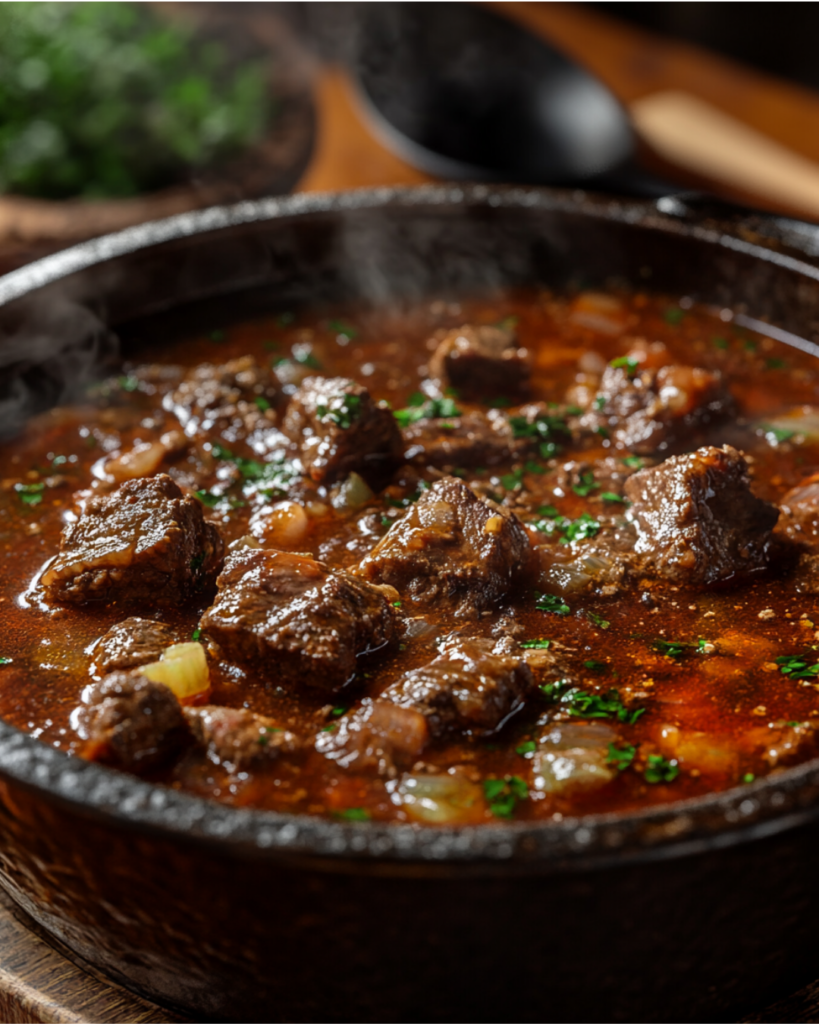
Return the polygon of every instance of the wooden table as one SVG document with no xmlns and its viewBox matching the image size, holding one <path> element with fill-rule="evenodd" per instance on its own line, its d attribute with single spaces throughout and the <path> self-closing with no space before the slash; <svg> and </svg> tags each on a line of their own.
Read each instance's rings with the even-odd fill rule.
<svg viewBox="0 0 819 1024">
<path fill-rule="evenodd" d="M 662 90 L 681 89 L 718 107 L 819 164 L 819 95 L 754 71 L 685 43 L 668 40 L 617 22 L 571 3 L 509 3 L 497 6 L 563 47 L 603 79 L 625 103 Z M 13 1022 L 158 1022 L 182 1022 L 186 1019 L 140 999 L 82 970 L 22 923 L 0 895 L 0 1020 Z M 351 85 L 341 69 L 325 68 L 318 70 L 315 87 L 318 112 L 318 133 L 313 157 L 298 187 L 306 192 L 392 184 L 416 184 L 433 180 L 391 153 L 372 134 L 361 117 Z M 819 1021 L 819 982 L 744 1020 L 749 1022 L 786 1021 Z M 760 198 L 736 188 L 726 192 L 752 203 Z"/>
</svg>

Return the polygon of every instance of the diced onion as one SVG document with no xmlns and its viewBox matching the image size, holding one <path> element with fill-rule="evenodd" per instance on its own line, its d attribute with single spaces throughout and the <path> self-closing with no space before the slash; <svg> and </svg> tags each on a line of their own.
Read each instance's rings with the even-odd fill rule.
<svg viewBox="0 0 819 1024">
<path fill-rule="evenodd" d="M 480 820 L 483 810 L 483 796 L 480 786 L 470 781 L 461 774 L 408 774 L 403 776 L 397 790 L 408 816 L 418 821 L 440 824 L 466 823 Z"/>
<path fill-rule="evenodd" d="M 335 508 L 354 510 L 361 508 L 374 497 L 373 491 L 359 474 L 352 472 L 342 483 L 332 499 L 332 503 Z"/>
<path fill-rule="evenodd" d="M 208 663 L 203 646 L 197 642 L 188 642 L 169 646 L 163 653 L 160 660 L 142 667 L 139 672 L 152 681 L 164 684 L 173 692 L 177 699 L 183 702 L 209 690 L 210 686 Z"/>
<path fill-rule="evenodd" d="M 303 506 L 294 501 L 283 501 L 270 506 L 264 506 L 253 515 L 249 526 L 253 535 L 278 548 L 290 549 L 301 544 L 310 529 L 309 518 Z"/>
<path fill-rule="evenodd" d="M 156 473 L 167 453 L 166 446 L 159 442 L 136 444 L 131 450 L 124 453 L 118 457 L 110 460 L 105 464 L 104 471 L 118 483 L 131 479 L 152 475 Z"/>
</svg>

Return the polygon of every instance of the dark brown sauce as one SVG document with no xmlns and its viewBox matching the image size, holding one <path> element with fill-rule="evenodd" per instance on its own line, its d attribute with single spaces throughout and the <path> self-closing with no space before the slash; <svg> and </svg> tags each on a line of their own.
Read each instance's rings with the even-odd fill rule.
<svg viewBox="0 0 819 1024">
<path fill-rule="evenodd" d="M 528 639 L 547 638 L 564 646 L 579 686 L 596 694 L 615 687 L 630 707 L 646 709 L 633 725 L 610 719 L 620 746 L 636 747 L 635 763 L 602 786 L 546 794 L 531 782 L 528 743 L 545 704 L 536 697 L 491 740 L 460 739 L 430 747 L 423 763 L 444 770 L 460 765 L 473 794 L 453 821 L 493 820 L 480 786 L 488 778 L 523 777 L 530 791 L 513 809 L 515 820 L 640 808 L 722 789 L 814 755 L 813 725 L 819 721 L 819 697 L 813 685 L 781 674 L 774 659 L 819 644 L 819 609 L 814 595 L 796 593 L 785 568 L 774 568 L 741 585 L 692 590 L 659 582 L 604 597 L 569 596 L 570 614 L 562 616 L 535 610 L 533 592 L 518 593 L 511 603 Z M 396 409 L 407 405 L 430 355 L 426 340 L 434 328 L 517 318 L 519 341 L 534 353 L 532 398 L 560 403 L 578 373 L 578 357 L 592 350 L 604 361 L 623 355 L 635 338 L 664 342 L 679 363 L 723 370 L 739 410 L 740 420 L 714 427 L 696 443 L 733 444 L 751 457 L 754 493 L 773 501 L 819 467 L 819 434 L 766 434 L 758 424 L 819 401 L 815 360 L 778 342 L 735 326 L 730 317 L 645 295 L 622 296 L 613 303 L 530 292 L 396 310 L 347 309 L 277 316 L 180 342 L 170 350 L 140 349 L 141 362 L 194 365 L 251 354 L 261 363 L 297 355 L 326 375 L 353 376 Z M 137 440 L 151 440 L 175 424 L 127 367 L 83 408 L 53 410 L 31 424 L 24 436 L 0 450 L 0 655 L 12 660 L 0 667 L 0 716 L 52 745 L 76 754 L 76 739 L 68 720 L 89 680 L 89 646 L 133 609 L 47 609 L 24 597 L 41 566 L 54 554 L 73 493 L 90 485 L 93 466 L 104 453 L 129 449 Z M 346 773 L 314 752 L 302 761 L 281 760 L 261 772 L 232 774 L 191 753 L 154 780 L 237 804 L 312 813 L 406 820 L 409 813 L 390 785 L 375 777 Z M 399 514 L 394 495 L 409 494 L 414 481 L 391 489 L 392 503 L 381 494 L 355 513 L 331 510 L 312 519 L 309 535 L 296 546 L 334 566 L 350 566 L 362 558 Z M 248 707 L 302 733 L 315 732 L 324 697 L 266 684 L 222 663 L 212 670 L 212 703 Z M 400 674 L 435 657 L 434 635 L 393 641 L 385 650 L 362 659 L 357 677 L 333 703 L 347 710 L 364 696 L 375 695 Z M 235 486 L 230 504 L 205 509 L 229 542 L 244 535 L 260 498 Z M 669 784 L 645 779 L 647 754 L 677 751 L 680 772 Z M 599 493 L 569 494 L 559 501 L 559 512 L 571 518 L 601 510 Z M 214 484 L 190 458 L 169 469 L 183 486 L 191 480 L 207 492 Z M 652 644 L 658 639 L 715 644 L 712 654 L 686 648 L 677 658 L 662 654 Z M 192 634 L 208 599 L 162 618 Z M 510 466 L 466 474 L 489 483 L 501 500 Z M 560 454 L 544 471 L 574 457 L 588 462 L 612 453 L 602 438 L 600 448 Z M 521 481 L 535 494 L 549 476 L 527 471 Z M 471 626 L 473 635 L 490 635 L 491 621 Z M 441 615 L 438 634 L 452 628 Z"/>
</svg>

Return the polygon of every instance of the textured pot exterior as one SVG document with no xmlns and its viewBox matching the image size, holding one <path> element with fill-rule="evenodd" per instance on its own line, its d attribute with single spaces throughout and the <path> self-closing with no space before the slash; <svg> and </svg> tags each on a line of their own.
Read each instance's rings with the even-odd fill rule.
<svg viewBox="0 0 819 1024">
<path fill-rule="evenodd" d="M 126 985 L 201 1018 L 245 1020 L 676 1020 L 731 1019 L 819 970 L 819 878 L 814 867 L 819 827 L 819 764 L 814 762 L 728 793 L 638 814 L 544 824 L 447 830 L 333 822 L 218 806 L 65 757 L 0 723 L 0 881 L 37 923 L 81 957 Z M 128 324 L 190 323 L 197 309 L 244 312 L 270 302 L 356 298 L 377 301 L 491 287 L 500 283 L 603 284 L 614 277 L 729 307 L 813 342 L 819 334 L 819 231 L 791 222 L 698 207 L 692 198 L 632 204 L 538 189 L 435 186 L 245 203 L 142 226 L 59 254 L 0 280 L 0 326 L 11 334 L 41 321 L 43 308 L 69 303 L 92 309 L 99 322 L 132 336 Z"/>
</svg>

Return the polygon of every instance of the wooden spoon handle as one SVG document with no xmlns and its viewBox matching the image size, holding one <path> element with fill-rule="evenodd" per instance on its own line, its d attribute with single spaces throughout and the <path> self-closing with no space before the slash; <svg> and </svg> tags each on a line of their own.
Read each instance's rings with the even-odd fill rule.
<svg viewBox="0 0 819 1024">
<path fill-rule="evenodd" d="M 628 108 L 638 132 L 655 152 L 669 162 L 705 178 L 766 198 L 774 205 L 804 211 L 804 215 L 819 220 L 819 164 L 797 153 L 697 97 L 684 91 L 670 90 L 653 93 L 632 102 Z"/>
</svg>

